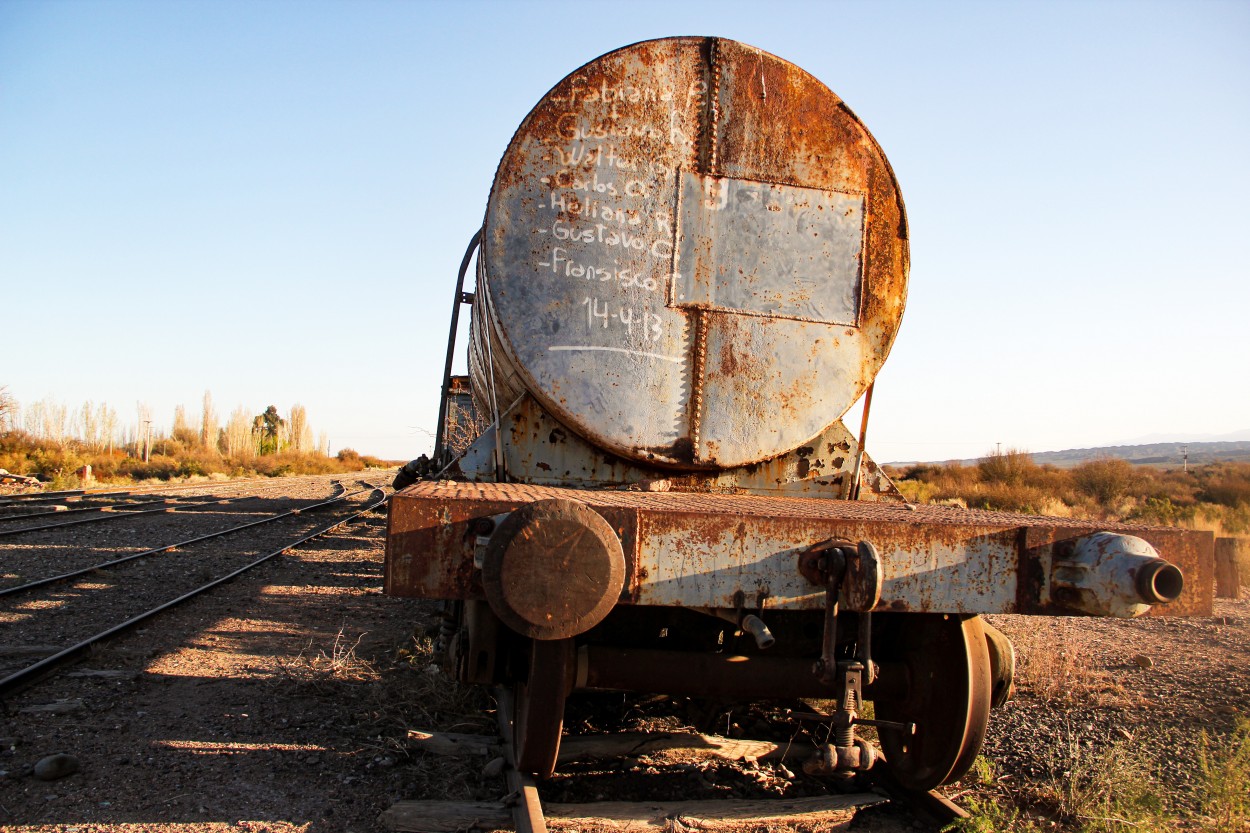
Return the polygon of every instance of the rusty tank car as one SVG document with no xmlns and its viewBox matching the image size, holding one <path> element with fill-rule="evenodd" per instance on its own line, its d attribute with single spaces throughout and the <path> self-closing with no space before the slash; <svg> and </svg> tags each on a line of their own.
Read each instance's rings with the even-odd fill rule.
<svg viewBox="0 0 1250 833">
<path fill-rule="evenodd" d="M 900 326 L 908 282 L 908 223 L 899 186 L 880 145 L 839 97 L 806 71 L 757 48 L 720 38 L 674 37 L 634 44 L 595 59 L 558 82 L 523 120 L 500 161 L 481 230 L 466 253 L 457 287 L 434 458 L 407 466 L 389 509 L 386 592 L 446 601 L 445 660 L 459 680 L 513 689 L 517 768 L 543 778 L 554 770 L 567 695 L 579 690 L 618 690 L 733 698 L 817 698 L 833 702 L 827 764 L 837 770 L 867 770 L 882 753 L 904 786 L 925 790 L 961 777 L 981 746 L 990 712 L 1011 690 L 1014 656 L 1010 644 L 980 614 L 1092 615 L 1197 614 L 1211 610 L 1212 541 L 1209 534 L 908 504 L 840 419 L 870 389 Z M 456 322 L 462 304 L 471 304 L 468 384 L 450 374 Z M 451 431 L 464 431 L 474 410 L 486 427 L 462 453 L 452 454 Z M 855 734 L 862 725 L 876 726 L 880 750 Z M 477 244 L 476 291 L 463 290 Z"/>
</svg>

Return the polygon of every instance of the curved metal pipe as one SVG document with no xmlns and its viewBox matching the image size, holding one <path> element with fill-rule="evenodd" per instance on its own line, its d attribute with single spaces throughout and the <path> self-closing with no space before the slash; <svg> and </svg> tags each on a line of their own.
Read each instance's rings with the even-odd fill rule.
<svg viewBox="0 0 1250 833">
<path fill-rule="evenodd" d="M 442 460 L 445 440 L 445 422 L 447 414 L 447 402 L 450 389 L 455 343 L 458 327 L 459 309 L 464 300 L 463 286 L 465 277 L 474 252 L 480 244 L 483 231 L 480 227 L 472 237 L 463 256 L 458 274 L 452 312 L 439 407 L 439 411 L 435 437 L 434 459 L 440 467 L 448 461 Z"/>
</svg>

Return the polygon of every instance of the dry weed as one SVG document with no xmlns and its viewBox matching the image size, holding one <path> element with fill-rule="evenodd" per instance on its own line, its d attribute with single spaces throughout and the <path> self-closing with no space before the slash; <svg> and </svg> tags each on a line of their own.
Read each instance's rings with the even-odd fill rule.
<svg viewBox="0 0 1250 833">
<path fill-rule="evenodd" d="M 1058 816 L 1076 821 L 1081 833 L 1123 833 L 1130 830 L 1160 830 L 1170 828 L 1168 814 L 1160 799 L 1147 751 L 1132 742 L 1120 742 L 1097 750 L 1070 727 L 1052 748 L 1051 768 L 1054 775 L 1046 790 L 1054 800 Z"/>
<path fill-rule="evenodd" d="M 1063 704 L 1078 704 L 1100 708 L 1112 708 L 1142 705 L 1143 699 L 1129 691 L 1108 672 L 1094 667 L 1089 661 L 1088 656 L 1060 635 L 1035 631 L 1015 634 L 1012 639 L 1017 651 L 1016 683 L 1020 688 L 1028 690 L 1036 699 Z"/>
<path fill-rule="evenodd" d="M 314 652 L 314 640 L 310 639 L 304 649 L 291 660 L 278 659 L 277 663 L 283 674 L 290 681 L 307 684 L 316 687 L 324 687 L 332 683 L 360 683 L 377 682 L 381 675 L 373 663 L 357 655 L 357 650 L 366 633 L 362 632 L 353 640 L 346 635 L 346 625 L 339 629 L 330 645 Z"/>
<path fill-rule="evenodd" d="M 1211 830 L 1215 833 L 1242 833 L 1250 829 L 1250 720 L 1240 718 L 1232 733 L 1222 745 L 1214 746 L 1204 730 L 1199 751 L 1199 768 L 1203 778 L 1203 811 L 1212 825 Z"/>
</svg>

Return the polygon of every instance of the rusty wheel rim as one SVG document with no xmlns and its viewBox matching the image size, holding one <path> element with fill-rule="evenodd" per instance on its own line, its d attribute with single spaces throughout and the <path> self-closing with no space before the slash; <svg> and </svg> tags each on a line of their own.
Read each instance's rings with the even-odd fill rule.
<svg viewBox="0 0 1250 833">
<path fill-rule="evenodd" d="M 531 640 L 529 668 L 526 680 L 515 686 L 515 714 L 513 722 L 513 738 L 518 770 L 539 778 L 549 778 L 554 771 L 561 739 L 565 701 L 572 687 L 573 661 L 573 639 L 556 640 Z"/>
<path fill-rule="evenodd" d="M 891 657 L 907 666 L 909 683 L 903 695 L 875 700 L 875 712 L 878 719 L 916 723 L 918 732 L 912 736 L 889 730 L 880 731 L 881 743 L 894 776 L 907 788 L 926 791 L 961 778 L 970 768 L 984 740 L 992 693 L 989 653 L 980 617 L 938 614 L 900 616 L 883 635 Z"/>
</svg>

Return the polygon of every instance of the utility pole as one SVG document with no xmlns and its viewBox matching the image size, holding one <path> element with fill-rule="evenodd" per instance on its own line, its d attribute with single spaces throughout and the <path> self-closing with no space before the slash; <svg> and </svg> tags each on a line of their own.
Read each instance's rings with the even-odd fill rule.
<svg viewBox="0 0 1250 833">
<path fill-rule="evenodd" d="M 145 463 L 149 462 L 151 447 L 151 420 L 144 420 L 145 428 L 143 462 Z"/>
<path fill-rule="evenodd" d="M 1188 474 L 1188 448 L 1187 444 L 1182 445 L 1183 461 L 1183 471 Z"/>
</svg>

